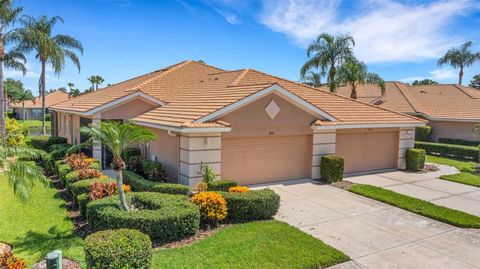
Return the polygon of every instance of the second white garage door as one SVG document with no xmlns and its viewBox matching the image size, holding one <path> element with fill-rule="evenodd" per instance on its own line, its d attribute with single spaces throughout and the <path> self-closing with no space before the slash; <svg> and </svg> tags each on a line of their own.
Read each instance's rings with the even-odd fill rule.
<svg viewBox="0 0 480 269">
<path fill-rule="evenodd" d="M 398 152 L 398 131 L 375 131 L 358 130 L 346 132 L 337 131 L 336 142 L 336 154 L 345 158 L 345 173 L 363 172 L 367 171 L 394 168 L 396 167 Z"/>
<path fill-rule="evenodd" d="M 227 179 L 234 180 L 242 184 L 250 184 L 263 183 L 283 180 L 309 178 L 311 171 L 312 156 L 311 152 L 312 148 L 312 135 L 302 135 L 300 136 L 268 137 L 238 138 L 226 138 L 222 139 L 222 179 Z"/>
</svg>

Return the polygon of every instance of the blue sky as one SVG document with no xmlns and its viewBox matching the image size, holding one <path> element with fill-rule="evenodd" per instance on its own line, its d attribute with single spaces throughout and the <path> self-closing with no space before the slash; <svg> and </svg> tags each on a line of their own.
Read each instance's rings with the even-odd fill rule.
<svg viewBox="0 0 480 269">
<path fill-rule="evenodd" d="M 47 88 L 66 87 L 67 82 L 72 82 L 82 90 L 90 87 L 86 77 L 95 74 L 105 78 L 105 84 L 114 83 L 170 65 L 186 59 L 203 60 L 208 64 L 229 70 L 244 68 L 252 68 L 293 80 L 299 80 L 299 69 L 306 59 L 305 48 L 316 35 L 323 32 L 352 34 L 356 41 L 355 51 L 357 56 L 367 63 L 370 71 L 379 73 L 384 79 L 409 82 L 414 79 L 429 78 L 445 83 L 454 83 L 457 79 L 457 70 L 436 67 L 436 60 L 449 48 L 468 40 L 474 41 L 474 51 L 480 51 L 480 1 L 468 0 L 404 1 L 382 0 L 326 0 L 322 1 L 306 0 L 194 0 L 36 0 L 16 0 L 16 5 L 24 6 L 24 13 L 28 15 L 61 16 L 66 22 L 55 27 L 55 33 L 70 34 L 83 43 L 86 52 L 80 57 L 82 68 L 80 74 L 70 63 L 59 77 L 48 71 Z M 22 80 L 27 88 L 38 94 L 39 65 L 31 55 L 28 62 L 29 73 L 24 77 L 16 71 L 6 70 L 6 76 Z M 480 63 L 465 71 L 464 85 L 468 83 L 473 75 L 480 73 Z"/>
</svg>

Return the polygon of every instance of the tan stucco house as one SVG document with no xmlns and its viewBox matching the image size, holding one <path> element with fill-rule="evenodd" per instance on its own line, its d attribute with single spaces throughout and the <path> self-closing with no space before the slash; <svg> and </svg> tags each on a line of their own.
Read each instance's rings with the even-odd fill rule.
<svg viewBox="0 0 480 269">
<path fill-rule="evenodd" d="M 310 178 L 317 179 L 320 175 L 320 159 L 322 155 L 337 154 L 345 157 L 347 173 L 404 167 L 406 150 L 414 145 L 414 128 L 426 124 L 418 118 L 385 109 L 249 69 L 228 71 L 193 61 L 187 61 L 134 78 L 53 106 L 54 125 L 54 135 L 67 137 L 71 143 L 77 144 L 87 139 L 79 135 L 78 128 L 90 124 L 97 125 L 103 120 L 130 120 L 153 131 L 159 138 L 142 146 L 145 155 L 166 165 L 170 177 L 183 184 L 194 186 L 200 179 L 199 169 L 202 162 L 211 165 L 220 178 L 236 180 L 242 184 L 263 183 L 291 179 Z M 93 156 L 108 163 L 100 145 L 94 145 Z"/>
<path fill-rule="evenodd" d="M 28 100 L 23 103 L 14 103 L 12 106 L 16 119 L 23 120 L 25 115 L 25 120 L 42 120 L 42 100 L 41 96 L 35 97 L 35 101 Z M 45 101 L 46 111 L 48 113 L 50 107 L 54 105 L 65 101 L 70 98 L 69 94 L 59 90 L 47 94 L 45 97 Z"/>
<path fill-rule="evenodd" d="M 386 93 L 383 98 L 378 87 L 371 85 L 363 85 L 357 90 L 358 100 L 396 111 L 416 116 L 428 120 L 428 125 L 432 126 L 432 139 L 436 141 L 440 138 L 450 138 L 475 141 L 480 141 L 480 136 L 476 135 L 472 130 L 475 124 L 480 124 L 480 90 L 453 84 L 425 85 L 413 86 L 398 82 L 386 82 Z M 345 86 L 338 89 L 338 93 L 350 97 L 351 89 Z"/>
</svg>

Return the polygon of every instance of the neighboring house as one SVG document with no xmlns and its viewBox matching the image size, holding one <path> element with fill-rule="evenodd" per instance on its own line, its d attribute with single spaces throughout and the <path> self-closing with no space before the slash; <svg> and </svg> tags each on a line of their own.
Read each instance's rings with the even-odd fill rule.
<svg viewBox="0 0 480 269">
<path fill-rule="evenodd" d="M 378 87 L 371 85 L 359 86 L 357 92 L 359 101 L 377 105 L 381 107 L 416 116 L 428 120 L 428 125 L 432 126 L 432 139 L 436 141 L 440 138 L 450 138 L 467 140 L 480 141 L 480 136 L 476 135 L 472 130 L 475 124 L 480 124 L 480 90 L 458 85 L 448 84 L 411 86 L 400 82 L 386 82 L 386 95 L 381 98 L 381 93 Z M 350 88 L 343 86 L 338 89 L 338 93 L 346 96 L 350 96 Z"/>
<path fill-rule="evenodd" d="M 337 95 L 249 69 L 227 71 L 193 61 L 188 61 L 125 81 L 53 106 L 52 110 L 54 134 L 68 138 L 69 142 L 76 144 L 87 140 L 78 133 L 79 126 L 98 125 L 101 121 L 110 120 L 131 121 L 152 130 L 157 136 L 156 140 L 141 146 L 147 158 L 160 161 L 167 167 L 170 177 L 183 184 L 193 186 L 202 179 L 199 172 L 201 163 L 211 165 L 220 178 L 236 180 L 241 184 L 262 183 L 283 180 L 309 178 L 318 179 L 320 175 L 320 159 L 322 155 L 335 154 L 344 156 L 346 173 L 403 167 L 405 162 L 405 149 L 413 147 L 414 128 L 426 124 L 417 118 L 359 102 Z M 105 169 L 109 161 L 101 146 L 97 142 L 91 151 L 94 158 L 101 159 Z"/>
<path fill-rule="evenodd" d="M 25 120 L 42 120 L 42 100 L 41 96 L 35 98 L 35 103 L 29 100 L 24 102 L 24 104 L 20 103 L 16 103 L 12 105 L 15 116 L 18 120 L 23 120 L 24 114 L 25 116 Z M 65 101 L 70 98 L 69 94 L 62 91 L 54 91 L 50 93 L 48 93 L 45 97 L 46 113 L 49 113 L 49 108 L 54 105 Z M 23 106 L 25 108 L 25 115 L 23 111 L 23 110 Z"/>
</svg>

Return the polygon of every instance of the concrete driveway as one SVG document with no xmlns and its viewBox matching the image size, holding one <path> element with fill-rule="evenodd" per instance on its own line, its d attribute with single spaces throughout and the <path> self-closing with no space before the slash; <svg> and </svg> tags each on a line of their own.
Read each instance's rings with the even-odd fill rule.
<svg viewBox="0 0 480 269">
<path fill-rule="evenodd" d="M 298 180 L 260 186 L 259 188 L 268 187 L 276 191 L 281 196 L 281 204 L 279 212 L 275 218 L 290 224 L 342 251 L 351 257 L 351 261 L 332 268 L 471 268 L 480 268 L 480 230 L 470 229 L 461 229 L 396 208 L 331 186 L 319 184 L 311 180 Z"/>
<path fill-rule="evenodd" d="M 355 176 L 344 178 L 348 181 L 361 184 L 368 184 L 381 187 L 387 189 L 410 196 L 429 201 L 433 203 L 454 209 L 460 210 L 475 215 L 480 216 L 480 188 L 463 184 L 443 180 L 439 178 L 442 175 L 455 174 L 460 172 L 455 168 L 450 166 L 434 164 L 441 170 L 429 173 L 410 173 L 402 171 L 398 171 L 374 174 L 370 175 Z"/>
</svg>

